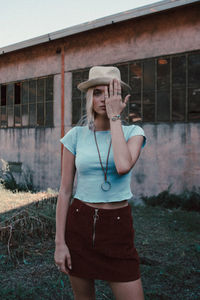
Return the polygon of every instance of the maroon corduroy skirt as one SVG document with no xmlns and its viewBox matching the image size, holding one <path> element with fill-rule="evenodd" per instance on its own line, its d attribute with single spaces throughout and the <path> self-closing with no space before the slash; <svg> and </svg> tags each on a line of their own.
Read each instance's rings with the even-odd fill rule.
<svg viewBox="0 0 200 300">
<path fill-rule="evenodd" d="M 96 279 L 117 282 L 124 282 L 137 280 L 140 276 L 139 265 L 139 258 L 134 245 L 134 234 L 133 223 L 130 205 L 121 208 L 113 209 L 108 209 L 94 208 L 77 199 L 74 199 L 68 210 L 66 229 L 66 243 L 70 251 L 72 262 L 72 268 L 69 272 L 70 275 L 89 279 Z"/>
</svg>

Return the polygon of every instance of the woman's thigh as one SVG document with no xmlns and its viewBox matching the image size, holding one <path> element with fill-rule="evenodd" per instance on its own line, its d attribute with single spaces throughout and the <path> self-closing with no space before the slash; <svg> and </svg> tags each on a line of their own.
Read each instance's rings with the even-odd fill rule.
<svg viewBox="0 0 200 300">
<path fill-rule="evenodd" d="M 69 277 L 74 294 L 74 299 L 77 300 L 95 300 L 95 291 L 94 280 L 92 279 L 86 279 L 73 276 L 69 276 Z"/>
<path fill-rule="evenodd" d="M 138 280 L 127 282 L 109 282 L 109 284 L 112 290 L 114 295 L 116 298 L 116 300 L 144 300 L 144 296 L 143 291 L 141 279 L 136 279 Z"/>
</svg>

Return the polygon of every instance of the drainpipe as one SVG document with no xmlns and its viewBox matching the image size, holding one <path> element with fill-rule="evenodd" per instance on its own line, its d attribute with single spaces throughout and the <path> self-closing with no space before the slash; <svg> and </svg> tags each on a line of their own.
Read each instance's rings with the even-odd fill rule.
<svg viewBox="0 0 200 300">
<path fill-rule="evenodd" d="M 64 123 L 64 94 L 65 96 L 64 83 L 65 75 L 64 68 L 65 70 L 64 61 L 65 56 L 64 53 L 64 46 L 62 46 L 61 51 L 61 139 L 64 135 L 64 130 L 65 132 Z M 63 144 L 61 144 L 61 176 L 62 174 L 62 169 L 63 153 Z"/>
</svg>

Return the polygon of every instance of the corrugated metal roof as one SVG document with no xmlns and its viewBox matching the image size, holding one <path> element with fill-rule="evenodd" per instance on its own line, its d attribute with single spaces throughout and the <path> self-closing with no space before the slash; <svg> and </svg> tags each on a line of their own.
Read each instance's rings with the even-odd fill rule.
<svg viewBox="0 0 200 300">
<path fill-rule="evenodd" d="M 134 9 L 126 11 L 106 17 L 74 26 L 70 27 L 34 38 L 17 43 L 1 48 L 0 49 L 0 55 L 10 52 L 37 45 L 44 43 L 76 34 L 98 28 L 120 22 L 152 14 L 157 13 L 168 10 L 187 5 L 194 3 L 200 3 L 200 0 L 165 0 L 161 1 L 148 5 L 144 6 Z"/>
</svg>

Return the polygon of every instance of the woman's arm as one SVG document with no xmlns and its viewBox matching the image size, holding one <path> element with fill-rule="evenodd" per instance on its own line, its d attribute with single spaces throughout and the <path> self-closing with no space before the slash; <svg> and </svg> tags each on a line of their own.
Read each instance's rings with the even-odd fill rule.
<svg viewBox="0 0 200 300">
<path fill-rule="evenodd" d="M 135 164 L 139 157 L 144 137 L 140 135 L 134 136 L 129 139 L 128 142 L 126 142 L 122 128 L 121 122 L 120 120 L 112 121 L 110 118 L 110 122 L 112 141 L 112 145 L 115 164 L 118 174 L 122 175 L 128 173 L 130 170 Z"/>
<path fill-rule="evenodd" d="M 63 156 L 62 171 L 62 175 L 58 198 L 56 210 L 56 232 L 55 241 L 56 247 L 54 257 L 56 264 L 60 266 L 62 272 L 68 273 L 66 269 L 65 264 L 67 258 L 68 267 L 71 268 L 71 259 L 69 251 L 67 246 L 65 242 L 65 233 L 67 213 L 72 193 L 74 177 L 75 173 L 75 157 L 69 150 L 64 147 Z"/>
<path fill-rule="evenodd" d="M 108 118 L 110 119 L 110 123 L 112 142 L 113 151 L 115 164 L 118 174 L 122 175 L 128 173 L 134 165 L 139 157 L 144 137 L 139 135 L 132 137 L 126 142 L 122 128 L 121 121 L 119 120 L 112 121 L 112 116 L 120 115 L 123 110 L 126 106 L 130 95 L 126 95 L 124 102 L 122 102 L 121 93 L 121 86 L 118 80 L 115 79 L 110 82 L 109 89 L 109 94 L 107 86 L 105 89 L 105 101 Z"/>
</svg>

